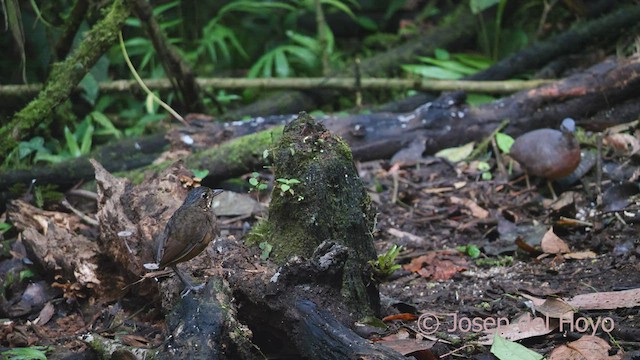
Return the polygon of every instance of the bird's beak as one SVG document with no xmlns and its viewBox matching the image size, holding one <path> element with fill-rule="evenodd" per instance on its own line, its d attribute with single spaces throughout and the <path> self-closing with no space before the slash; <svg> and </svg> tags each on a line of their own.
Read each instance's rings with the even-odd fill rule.
<svg viewBox="0 0 640 360">
<path fill-rule="evenodd" d="M 222 189 L 212 189 L 213 195 L 212 197 L 214 197 L 220 194 L 225 190 Z"/>
</svg>

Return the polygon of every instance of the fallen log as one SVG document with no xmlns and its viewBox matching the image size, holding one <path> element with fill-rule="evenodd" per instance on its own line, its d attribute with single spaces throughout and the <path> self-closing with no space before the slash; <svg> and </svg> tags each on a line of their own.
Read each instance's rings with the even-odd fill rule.
<svg viewBox="0 0 640 360">
<path fill-rule="evenodd" d="M 329 130 L 344 138 L 350 144 L 355 160 L 387 159 L 418 137 L 426 138 L 425 153 L 432 154 L 441 149 L 481 139 L 491 133 L 503 119 L 510 119 L 510 125 L 505 131 L 513 137 L 535 128 L 556 127 L 564 117 L 573 117 L 579 125 L 595 132 L 609 126 L 634 120 L 634 111 L 617 111 L 618 106 L 628 108 L 636 97 L 640 81 L 640 61 L 632 59 L 609 59 L 569 78 L 531 90 L 523 91 L 491 103 L 474 107 L 466 105 L 464 93 L 450 93 L 411 112 L 402 114 L 380 113 L 341 117 L 323 116 L 318 118 Z M 278 129 L 256 135 L 259 131 L 285 124 L 294 118 L 292 114 L 221 123 L 214 123 L 193 115 L 189 128 L 183 127 L 171 130 L 167 136 L 174 148 L 188 148 L 196 153 L 186 158 L 185 163 L 189 168 L 210 170 L 205 184 L 211 184 L 258 169 L 263 165 L 262 154 L 280 134 Z M 92 172 L 87 167 L 88 160 L 83 158 L 74 163 L 63 163 L 49 167 L 10 171 L 0 175 L 0 188 L 5 190 L 16 183 L 28 183 L 34 178 L 40 183 L 57 183 L 67 186 L 89 176 Z M 107 171 L 120 171 L 142 165 L 157 157 L 153 152 L 167 143 L 161 136 L 155 135 L 146 142 L 129 141 L 129 145 L 138 156 L 128 163 L 119 157 L 115 146 L 104 151 L 105 158 L 115 162 L 106 164 Z M 620 117 L 606 117 L 607 111 L 616 111 Z M 144 173 L 142 169 L 129 174 L 129 178 Z"/>
</svg>

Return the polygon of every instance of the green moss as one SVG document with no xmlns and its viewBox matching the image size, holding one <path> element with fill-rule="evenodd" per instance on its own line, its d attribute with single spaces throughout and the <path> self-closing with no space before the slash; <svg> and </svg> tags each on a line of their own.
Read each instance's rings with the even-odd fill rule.
<svg viewBox="0 0 640 360">
<path fill-rule="evenodd" d="M 274 247 L 271 256 L 277 263 L 283 263 L 292 256 L 310 257 L 319 244 L 327 240 L 342 244 L 350 249 L 351 253 L 345 266 L 341 289 L 346 304 L 359 314 L 373 314 L 377 301 L 377 290 L 364 275 L 368 260 L 375 259 L 376 255 L 373 245 L 372 231 L 375 213 L 365 189 L 357 174 L 348 145 L 339 137 L 330 133 L 325 127 L 303 112 L 299 117 L 286 127 L 282 136 L 273 150 L 274 158 L 273 168 L 276 178 L 296 179 L 302 182 L 295 185 L 295 195 L 274 190 L 269 209 L 270 237 L 266 240 Z"/>
<path fill-rule="evenodd" d="M 13 149 L 29 130 L 38 125 L 48 126 L 52 120 L 52 111 L 58 106 L 68 99 L 71 92 L 96 62 L 116 40 L 120 28 L 130 13 L 129 8 L 120 0 L 116 0 L 105 17 L 94 26 L 87 34 L 76 51 L 63 62 L 54 64 L 45 87 L 34 100 L 16 114 L 10 123 L 0 128 L 0 138 L 4 139 L 0 144 L 0 158 L 4 158 Z"/>
<path fill-rule="evenodd" d="M 272 223 L 265 220 L 261 220 L 255 224 L 251 230 L 245 238 L 245 242 L 249 245 L 256 245 L 271 238 L 273 229 Z"/>
</svg>

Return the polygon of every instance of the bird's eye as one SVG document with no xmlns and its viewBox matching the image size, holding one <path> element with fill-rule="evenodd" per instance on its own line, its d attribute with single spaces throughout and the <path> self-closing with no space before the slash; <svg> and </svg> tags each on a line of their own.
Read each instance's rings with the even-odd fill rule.
<svg viewBox="0 0 640 360">
<path fill-rule="evenodd" d="M 207 199 L 208 197 L 208 193 L 204 192 L 206 193 L 202 193 L 201 197 L 204 199 Z"/>
</svg>

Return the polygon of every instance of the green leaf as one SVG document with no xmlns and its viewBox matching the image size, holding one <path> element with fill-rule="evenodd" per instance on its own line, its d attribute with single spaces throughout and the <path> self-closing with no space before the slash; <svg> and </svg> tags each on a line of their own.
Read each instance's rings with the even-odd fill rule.
<svg viewBox="0 0 640 360">
<path fill-rule="evenodd" d="M 281 190 L 283 193 L 289 190 L 290 190 L 291 186 L 286 184 L 281 184 L 280 186 Z"/>
<path fill-rule="evenodd" d="M 82 139 L 80 149 L 80 153 L 83 155 L 87 154 L 90 152 L 92 144 L 92 138 L 94 130 L 94 129 L 93 125 L 89 125 L 85 130 Z"/>
<path fill-rule="evenodd" d="M 300 184 L 302 182 L 299 180 L 294 178 L 292 179 L 288 179 L 287 183 L 290 185 L 296 184 Z"/>
<path fill-rule="evenodd" d="M 4 233 L 10 229 L 11 229 L 12 225 L 8 223 L 4 222 L 0 222 L 0 233 Z"/>
<path fill-rule="evenodd" d="M 259 183 L 258 179 L 256 177 L 252 177 L 248 179 L 248 181 L 251 186 L 257 186 Z"/>
<path fill-rule="evenodd" d="M 319 42 L 315 38 L 300 34 L 294 31 L 288 30 L 285 35 L 295 42 L 304 47 L 311 50 L 318 51 L 319 49 Z"/>
<path fill-rule="evenodd" d="M 467 245 L 466 253 L 472 258 L 478 258 L 480 255 L 480 250 L 477 245 L 471 244 L 469 245 Z"/>
<path fill-rule="evenodd" d="M 122 132 L 115 127 L 108 117 L 101 112 L 97 111 L 93 111 L 90 115 L 92 119 L 104 129 L 106 134 L 109 134 L 113 136 L 118 139 L 122 137 Z"/>
<path fill-rule="evenodd" d="M 452 58 L 458 61 L 463 64 L 479 70 L 483 70 L 491 66 L 494 62 L 489 58 L 485 56 L 476 54 L 471 54 L 457 53 L 452 55 Z"/>
<path fill-rule="evenodd" d="M 351 9 L 345 4 L 342 2 L 338 0 L 321 0 L 321 3 L 324 4 L 329 5 L 336 8 L 350 16 L 353 19 L 355 19 L 355 16 Z"/>
<path fill-rule="evenodd" d="M 471 105 L 475 105 L 475 106 L 492 102 L 492 101 L 496 100 L 496 98 L 490 95 L 484 94 L 471 93 L 467 94 L 467 103 Z"/>
<path fill-rule="evenodd" d="M 449 70 L 456 73 L 463 75 L 470 75 L 476 73 L 478 70 L 465 65 L 459 62 L 452 60 L 441 60 L 428 57 L 418 57 L 419 60 L 426 63 L 434 65 L 443 69 Z"/>
<path fill-rule="evenodd" d="M 47 360 L 46 353 L 49 349 L 49 347 L 43 346 L 31 346 L 33 347 L 20 348 L 16 348 L 5 350 L 2 354 L 2 359 L 19 360 Z"/>
<path fill-rule="evenodd" d="M 20 271 L 19 276 L 19 281 L 21 282 L 25 279 L 33 277 L 35 275 L 32 270 L 28 269 Z"/>
<path fill-rule="evenodd" d="M 543 356 L 517 343 L 506 340 L 499 336 L 496 331 L 493 338 L 493 343 L 490 352 L 495 355 L 498 359 L 503 360 L 509 360 L 513 359 L 524 360 L 539 360 L 543 359 Z"/>
<path fill-rule="evenodd" d="M 450 59 L 450 55 L 448 51 L 444 49 L 440 48 L 436 48 L 434 51 L 434 55 L 436 59 L 441 60 L 448 60 Z"/>
<path fill-rule="evenodd" d="M 69 150 L 72 157 L 78 157 L 82 154 L 81 153 L 79 146 L 76 139 L 67 126 L 65 126 L 64 130 L 64 134 L 66 141 L 67 147 Z"/>
<path fill-rule="evenodd" d="M 444 149 L 436 153 L 435 156 L 439 157 L 444 158 L 453 163 L 461 161 L 465 159 L 472 153 L 475 143 L 476 142 L 471 142 L 462 146 Z"/>
<path fill-rule="evenodd" d="M 265 241 L 266 242 L 261 242 L 259 245 L 259 247 L 262 251 L 260 258 L 264 261 L 268 259 L 273 248 L 273 246 L 267 242 Z"/>
<path fill-rule="evenodd" d="M 506 134 L 499 132 L 495 134 L 495 137 L 497 146 L 503 153 L 508 154 L 510 151 L 511 146 L 512 146 L 515 141 L 512 137 Z"/>
<path fill-rule="evenodd" d="M 459 79 L 463 76 L 456 72 L 440 68 L 436 66 L 418 65 L 401 65 L 402 69 L 409 72 L 414 73 L 427 78 L 446 80 L 455 80 Z"/>
<path fill-rule="evenodd" d="M 38 152 L 34 158 L 34 162 L 43 161 L 51 163 L 58 163 L 63 161 L 67 159 L 68 158 L 62 155 L 55 155 L 47 153 L 42 153 Z"/>
<path fill-rule="evenodd" d="M 355 20 L 358 25 L 367 30 L 374 32 L 378 31 L 379 27 L 377 23 L 370 18 L 366 16 L 358 15 Z"/>
<path fill-rule="evenodd" d="M 86 75 L 78 85 L 83 89 L 82 97 L 86 100 L 92 105 L 94 105 L 99 93 L 99 85 L 93 74 L 90 72 L 86 74 Z"/>
<path fill-rule="evenodd" d="M 470 0 L 470 6 L 471 12 L 475 15 L 499 3 L 501 1 L 499 0 Z"/>
<path fill-rule="evenodd" d="M 194 177 L 201 179 L 203 179 L 209 174 L 209 170 L 207 169 L 201 169 L 203 170 L 197 169 L 192 169 L 193 174 L 194 172 Z"/>
<path fill-rule="evenodd" d="M 290 68 L 289 63 L 285 55 L 282 51 L 278 51 L 280 52 L 276 52 L 274 57 L 275 59 L 274 64 L 275 62 L 275 69 L 277 77 L 285 77 L 289 76 L 290 72 Z"/>
</svg>

